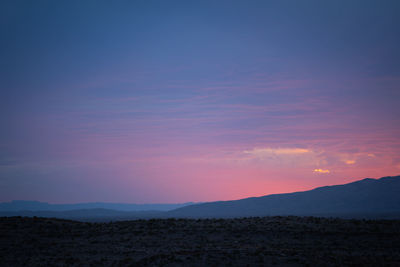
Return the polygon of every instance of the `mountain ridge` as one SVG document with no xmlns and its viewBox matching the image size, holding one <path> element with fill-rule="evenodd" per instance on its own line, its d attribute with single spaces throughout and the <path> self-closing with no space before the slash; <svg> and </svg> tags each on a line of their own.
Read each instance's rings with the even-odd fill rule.
<svg viewBox="0 0 400 267">
<path fill-rule="evenodd" d="M 345 184 L 319 187 L 305 191 L 280 194 L 275 194 L 258 197 L 253 197 L 236 200 L 211 202 L 204 203 L 195 205 L 191 205 L 166 212 L 168 215 L 178 217 L 240 217 L 294 215 L 299 216 L 337 216 L 343 214 L 367 214 L 400 213 L 400 176 L 387 176 L 379 179 L 367 178 L 349 183 Z"/>
<path fill-rule="evenodd" d="M 123 203 L 97 202 L 92 202 L 69 204 L 53 204 L 46 202 L 35 201 L 25 200 L 12 200 L 12 201 L 0 203 L 0 212 L 32 211 L 68 211 L 72 210 L 93 209 L 105 209 L 121 211 L 142 211 L 153 210 L 166 211 L 174 209 L 188 205 L 194 204 L 193 202 L 179 203 L 174 203 L 168 204 L 164 203 L 146 204 Z"/>
<path fill-rule="evenodd" d="M 85 221 L 103 221 L 160 218 L 223 218 L 246 217 L 279 216 L 305 216 L 380 219 L 378 218 L 400 219 L 400 176 L 387 176 L 378 179 L 367 178 L 345 184 L 324 186 L 305 191 L 277 194 L 273 194 L 257 197 L 251 197 L 235 200 L 199 203 L 165 204 L 137 204 L 103 203 L 55 204 L 33 201 L 27 202 L 34 206 L 44 204 L 48 209 L 40 210 L 36 209 L 30 210 L 8 210 L 3 208 L 10 204 L 27 204 L 23 201 L 0 203 L 0 216 L 6 216 L 49 217 L 80 220 Z M 137 208 L 134 210 L 120 210 L 104 207 L 108 205 L 121 205 L 126 208 Z M 61 210 L 51 210 L 52 207 L 61 207 Z M 153 207 L 160 207 L 165 209 L 157 209 Z M 65 209 L 70 207 L 76 207 L 73 209 Z M 172 208 L 177 204 L 178 208 Z"/>
</svg>

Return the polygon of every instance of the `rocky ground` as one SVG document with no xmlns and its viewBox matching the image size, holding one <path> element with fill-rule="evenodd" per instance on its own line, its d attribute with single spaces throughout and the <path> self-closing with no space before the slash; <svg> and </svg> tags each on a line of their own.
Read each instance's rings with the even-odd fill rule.
<svg viewBox="0 0 400 267">
<path fill-rule="evenodd" d="M 267 265 L 294 266 L 400 266 L 400 220 L 350 220 L 307 217 L 276 217 L 229 219 L 159 219 L 128 221 L 105 223 L 89 223 L 42 218 L 1 217 L 0 222 L 0 266 L 7 266 L 171 266 L 263 266 Z"/>
</svg>

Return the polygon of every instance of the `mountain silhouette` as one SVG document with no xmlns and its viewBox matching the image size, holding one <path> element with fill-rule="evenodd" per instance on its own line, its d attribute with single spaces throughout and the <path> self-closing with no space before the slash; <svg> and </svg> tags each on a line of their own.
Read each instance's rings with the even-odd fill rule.
<svg viewBox="0 0 400 267">
<path fill-rule="evenodd" d="M 118 203 L 93 202 L 89 203 L 63 204 L 52 204 L 45 202 L 34 201 L 18 200 L 12 200 L 14 201 L 0 203 L 0 212 L 6 212 L 29 211 L 69 211 L 76 210 L 99 209 L 103 209 L 121 211 L 147 211 L 149 210 L 166 211 L 174 209 L 188 205 L 193 204 L 192 202 L 175 204 L 140 204 Z"/>
<path fill-rule="evenodd" d="M 287 215 L 304 216 L 327 216 L 357 218 L 363 217 L 368 218 L 400 218 L 400 176 L 393 177 L 385 177 L 378 179 L 367 178 L 362 180 L 342 185 L 329 186 L 319 187 L 309 191 L 262 196 L 230 201 L 222 201 L 191 205 L 173 210 L 167 212 L 168 216 L 175 217 L 223 218 L 230 217 L 274 216 L 283 216 Z"/>
<path fill-rule="evenodd" d="M 0 211 L 0 217 L 13 217 L 17 216 L 28 217 L 38 217 L 55 218 L 82 221 L 104 222 L 111 221 L 129 220 L 142 219 L 159 218 L 163 217 L 165 212 L 163 211 L 147 210 L 149 211 L 125 211 L 96 208 L 92 209 L 81 209 L 61 211 L 36 211 L 38 210 L 32 211 L 27 210 L 19 211 Z"/>
<path fill-rule="evenodd" d="M 383 219 L 400 219 L 400 176 L 376 179 L 368 178 L 358 181 L 342 185 L 326 186 L 307 191 L 281 194 L 276 194 L 259 197 L 252 197 L 238 200 L 210 202 L 193 204 L 189 203 L 179 204 L 137 204 L 101 203 L 54 204 L 32 201 L 16 201 L 0 203 L 0 217 L 21 216 L 34 217 L 48 217 L 88 221 L 104 221 L 161 218 L 222 218 L 245 217 L 278 216 L 309 216 L 355 218 Z"/>
</svg>

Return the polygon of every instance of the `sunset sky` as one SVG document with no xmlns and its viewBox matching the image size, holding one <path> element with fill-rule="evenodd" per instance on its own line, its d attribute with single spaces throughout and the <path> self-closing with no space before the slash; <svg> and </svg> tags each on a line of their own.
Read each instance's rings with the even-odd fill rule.
<svg viewBox="0 0 400 267">
<path fill-rule="evenodd" d="M 340 184 L 368 177 L 400 175 L 400 1 L 319 1 L 77 1 L 5 1 L 0 6 L 0 201 L 20 199 L 64 203 L 101 201 L 109 202 L 149 203 L 224 200 L 311 189 L 318 186 Z"/>
</svg>

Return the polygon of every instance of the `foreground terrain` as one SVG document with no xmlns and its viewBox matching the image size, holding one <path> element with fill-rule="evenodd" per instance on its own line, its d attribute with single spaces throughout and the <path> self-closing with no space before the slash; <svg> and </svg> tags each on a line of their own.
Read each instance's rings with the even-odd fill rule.
<svg viewBox="0 0 400 267">
<path fill-rule="evenodd" d="M 177 266 L 243 266 L 279 265 L 292 266 L 314 265 L 335 266 L 352 265 L 375 266 L 400 266 L 400 220 L 351 220 L 305 217 L 275 217 L 228 219 L 159 219 L 113 222 L 107 223 L 88 223 L 44 218 L 2 217 L 0 221 L 0 265 L 5 266 L 66 266 L 100 266 L 104 265 L 125 266 L 144 266 L 148 265 Z"/>
</svg>

